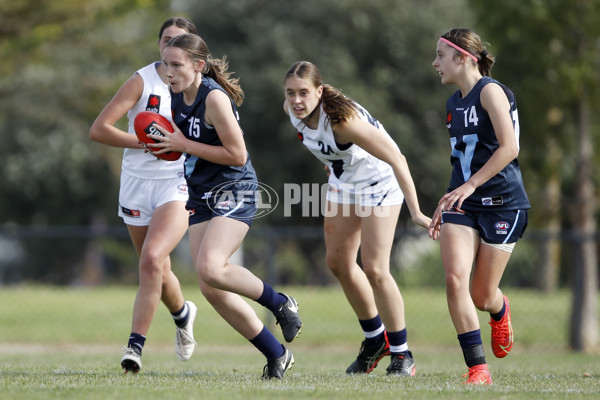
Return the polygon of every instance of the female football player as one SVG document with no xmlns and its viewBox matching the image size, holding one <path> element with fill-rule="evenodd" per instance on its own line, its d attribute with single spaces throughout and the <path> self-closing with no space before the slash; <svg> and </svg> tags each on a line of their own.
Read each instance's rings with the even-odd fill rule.
<svg viewBox="0 0 600 400">
<path fill-rule="evenodd" d="M 446 103 L 446 123 L 450 135 L 452 174 L 447 193 L 440 200 L 429 227 L 429 234 L 434 240 L 439 238 L 442 260 L 444 267 L 448 307 L 468 369 L 467 384 L 491 384 L 492 380 L 484 355 L 477 309 L 490 313 L 491 345 L 494 356 L 501 358 L 509 353 L 513 344 L 513 333 L 508 299 L 498 287 L 516 241 L 522 236 L 527 224 L 527 210 L 530 206 L 525 190 L 517 158 L 519 150 L 519 126 L 515 96 L 510 89 L 489 77 L 494 60 L 483 47 L 480 37 L 470 29 L 453 29 L 440 37 L 437 43 L 437 55 L 432 64 L 444 85 L 455 84 L 459 88 Z"/>
<path fill-rule="evenodd" d="M 92 126 L 89 134 L 91 139 L 108 145 L 124 148 L 119 199 L 118 215 L 123 218 L 134 246 L 139 256 L 139 287 L 134 303 L 131 333 L 120 364 L 126 372 L 137 373 L 142 367 L 141 356 L 147 332 L 161 300 L 172 314 L 176 325 L 175 351 L 178 358 L 184 361 L 190 358 L 196 345 L 193 334 L 193 324 L 197 308 L 192 301 L 185 301 L 178 279 L 171 270 L 170 255 L 184 235 L 187 229 L 187 213 L 185 203 L 188 197 L 183 171 L 183 161 L 164 161 L 148 153 L 137 139 L 133 125 L 135 117 L 140 111 L 152 111 L 171 119 L 171 102 L 167 82 L 165 66 L 158 60 L 139 70 L 123 84 L 111 101 L 104 108 Z M 196 33 L 196 28 L 190 20 L 175 16 L 164 22 L 159 31 L 158 47 L 160 52 L 172 37 L 185 33 Z M 119 129 L 115 125 L 126 113 L 129 121 L 128 133 Z"/>
<path fill-rule="evenodd" d="M 189 190 L 189 198 L 186 208 L 190 210 L 189 227 L 191 250 L 202 293 L 221 316 L 237 331 L 263 353 L 267 360 L 262 379 L 281 378 L 294 362 L 293 355 L 263 324 L 253 309 L 241 296 L 252 299 L 273 312 L 287 342 L 291 342 L 298 334 L 302 325 L 296 300 L 290 296 L 277 292 L 247 269 L 231 262 L 230 258 L 240 246 L 257 211 L 256 201 L 258 182 L 246 148 L 238 117 L 237 106 L 241 105 L 244 95 L 237 78 L 232 77 L 225 59 L 213 59 L 205 42 L 198 35 L 186 34 L 172 39 L 163 50 L 163 61 L 172 94 L 173 126 L 175 133 L 159 128 L 165 136 L 148 135 L 162 143 L 154 145 L 156 155 L 169 151 L 180 151 L 186 153 L 185 174 Z"/>
<path fill-rule="evenodd" d="M 324 226 L 327 264 L 340 283 L 365 335 L 357 359 L 347 368 L 346 373 L 370 373 L 384 356 L 391 354 L 391 361 L 387 371 L 388 375 L 411 376 L 415 375 L 415 362 L 408 348 L 403 299 L 390 270 L 390 255 L 401 206 L 405 198 L 414 223 L 427 228 L 431 220 L 421 212 L 414 184 L 405 158 L 382 125 L 361 106 L 330 85 L 324 83 L 317 65 L 302 60 L 292 65 L 284 76 L 284 108 L 303 143 L 330 170 Z M 355 261 L 360 246 L 362 269 Z"/>
</svg>

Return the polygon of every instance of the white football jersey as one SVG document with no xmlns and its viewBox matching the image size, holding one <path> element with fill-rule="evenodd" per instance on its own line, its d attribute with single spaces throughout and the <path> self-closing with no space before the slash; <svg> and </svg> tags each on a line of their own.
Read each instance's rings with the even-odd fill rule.
<svg viewBox="0 0 600 400">
<path fill-rule="evenodd" d="M 333 188 L 354 193 L 368 191 L 376 186 L 378 190 L 388 189 L 399 187 L 393 171 L 390 165 L 372 155 L 357 145 L 350 143 L 341 146 L 335 141 L 330 122 L 321 105 L 318 127 L 314 130 L 309 128 L 293 115 L 293 111 L 289 110 L 290 119 L 293 125 L 298 131 L 299 137 L 307 148 L 322 162 L 330 168 L 329 183 Z M 389 145 L 399 148 L 381 124 L 375 119 L 363 108 L 355 102 L 359 117 L 379 129 L 389 140 Z"/>
<path fill-rule="evenodd" d="M 168 86 L 161 79 L 157 71 L 158 62 L 147 65 L 136 72 L 143 79 L 144 85 L 143 92 L 138 102 L 128 111 L 127 116 L 129 120 L 128 129 L 129 133 L 135 135 L 134 124 L 135 117 L 139 112 L 146 111 L 156 112 L 164 116 L 170 121 L 172 120 L 171 107 L 171 98 Z M 141 149 L 124 148 L 122 170 L 128 174 L 135 177 L 145 179 L 164 179 L 176 177 L 179 173 L 183 174 L 183 164 L 185 157 L 183 156 L 177 161 L 169 161 L 161 160 Z"/>
</svg>

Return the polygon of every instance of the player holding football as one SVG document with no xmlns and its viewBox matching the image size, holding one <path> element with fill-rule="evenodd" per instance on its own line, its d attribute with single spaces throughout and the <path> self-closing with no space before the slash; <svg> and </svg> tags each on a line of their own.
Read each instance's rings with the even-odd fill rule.
<svg viewBox="0 0 600 400">
<path fill-rule="evenodd" d="M 192 256 L 199 280 L 201 291 L 217 312 L 237 331 L 254 345 L 267 359 L 262 379 L 281 378 L 294 362 L 293 354 L 276 339 L 260 320 L 254 310 L 241 296 L 252 299 L 273 312 L 287 342 L 291 342 L 298 334 L 302 325 L 296 300 L 290 296 L 277 292 L 247 269 L 231 263 L 230 258 L 239 247 L 249 229 L 257 210 L 255 201 L 258 182 L 247 151 L 239 122 L 237 108 L 243 101 L 243 92 L 236 78 L 232 78 L 225 59 L 213 59 L 204 41 L 198 35 L 186 34 L 172 39 L 163 50 L 163 60 L 171 90 L 175 132 L 171 133 L 159 126 L 159 130 L 166 136 L 148 135 L 162 143 L 148 146 L 156 149 L 155 154 L 161 154 L 167 151 L 180 151 L 186 153 L 185 172 L 189 193 L 187 207 L 190 211 L 189 232 Z"/>
<path fill-rule="evenodd" d="M 483 47 L 480 37 L 471 30 L 462 28 L 452 30 L 441 36 L 437 43 L 437 55 L 432 64 L 444 85 L 455 84 L 459 89 L 446 102 L 446 123 L 450 136 L 452 173 L 448 191 L 439 202 L 429 228 L 429 234 L 434 240 L 439 238 L 442 260 L 444 267 L 448 307 L 469 372 L 465 384 L 491 384 L 492 380 L 484 355 L 477 309 L 491 313 L 491 344 L 494 355 L 502 359 L 509 353 L 514 343 L 509 302 L 498 286 L 516 242 L 522 236 L 527 225 L 527 210 L 530 206 L 525 190 L 517 158 L 519 150 L 519 126 L 515 96 L 510 89 L 489 77 L 494 60 Z"/>
<path fill-rule="evenodd" d="M 413 376 L 415 372 L 414 358 L 408 347 L 403 298 L 390 270 L 390 255 L 396 227 L 402 204 L 405 199 L 412 218 L 417 225 L 427 228 L 431 220 L 420 211 L 416 190 L 405 157 L 380 123 L 358 104 L 328 84 L 324 84 L 318 66 L 306 61 L 298 61 L 289 68 L 284 79 L 285 100 L 283 107 L 303 144 L 330 170 L 324 226 L 327 264 L 340 283 L 365 335 L 357 358 L 345 371 L 350 374 L 370 373 L 384 356 L 392 354 L 386 374 L 396 376 Z M 355 261 L 360 246 L 363 269 Z"/>
<path fill-rule="evenodd" d="M 193 334 L 193 324 L 197 308 L 193 302 L 184 300 L 178 279 L 171 270 L 170 255 L 184 235 L 187 229 L 187 213 L 185 203 L 188 197 L 183 171 L 183 161 L 164 161 L 150 154 L 137 139 L 133 125 L 135 117 L 140 111 L 153 111 L 171 120 L 171 102 L 164 65 L 160 62 L 153 62 L 135 73 L 120 89 L 99 115 L 92 126 L 89 134 L 91 139 L 108 145 L 124 148 L 121 177 L 118 215 L 123 218 L 134 246 L 139 256 L 139 287 L 134 303 L 131 333 L 120 364 L 125 371 L 136 373 L 142 368 L 141 355 L 148 331 L 161 299 L 172 315 L 176 325 L 175 351 L 178 358 L 184 361 L 190 358 L 196 345 Z M 160 29 L 158 45 L 160 53 L 172 37 L 185 33 L 196 33 L 196 28 L 190 20 L 176 16 L 164 22 Z M 126 114 L 129 121 L 128 133 L 118 129 L 114 124 Z"/>
</svg>

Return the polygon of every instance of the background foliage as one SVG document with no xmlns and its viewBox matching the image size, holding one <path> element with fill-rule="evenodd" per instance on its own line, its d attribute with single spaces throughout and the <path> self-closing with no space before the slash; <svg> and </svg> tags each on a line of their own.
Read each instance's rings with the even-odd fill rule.
<svg viewBox="0 0 600 400">
<path fill-rule="evenodd" d="M 132 250 L 121 229 L 122 223 L 115 215 L 122 150 L 90 142 L 87 133 L 94 119 L 118 88 L 136 69 L 158 58 L 157 35 L 160 24 L 171 15 L 183 15 L 192 18 L 215 57 L 227 56 L 231 69 L 239 75 L 247 98 L 240 111 L 247 144 L 261 181 L 281 192 L 285 182 L 326 182 L 325 172 L 300 145 L 281 108 L 283 75 L 291 63 L 305 58 L 319 65 L 326 80 L 370 110 L 386 127 L 408 159 L 424 212 L 431 214 L 449 179 L 448 145 L 444 122 L 444 101 L 456 89 L 442 86 L 431 65 L 438 35 L 455 26 L 468 26 L 480 33 L 498 59 L 493 75 L 516 91 L 520 114 L 522 151 L 520 158 L 532 203 L 528 236 L 533 240 L 516 259 L 521 267 L 515 269 L 520 285 L 535 285 L 537 232 L 555 228 L 562 232 L 574 228 L 577 156 L 574 137 L 581 119 L 577 109 L 584 94 L 593 110 L 599 107 L 599 4 L 590 0 L 550 0 L 490 2 L 481 0 L 375 1 L 344 0 L 291 2 L 260 0 L 205 0 L 201 3 L 184 0 L 58 0 L 50 2 L 0 0 L 0 53 L 4 56 L 0 69 L 0 183 L 0 282 L 38 281 L 63 284 L 99 281 L 85 278 L 94 262 L 102 267 L 101 281 L 134 280 Z M 289 283 L 328 283 L 331 277 L 324 271 L 319 236 L 310 232 L 299 241 L 299 227 L 320 226 L 320 218 L 303 218 L 297 208 L 286 218 L 280 209 L 256 221 L 257 228 L 282 228 L 274 233 L 258 233 L 258 240 L 246 252 L 259 269 L 269 263 L 279 265 L 279 278 Z M 425 285 L 438 283 L 437 260 L 431 243 L 416 240 L 412 248 L 422 250 L 421 274 L 404 275 Z M 401 214 L 399 243 L 410 242 L 416 232 L 405 211 Z M 589 121 L 594 147 L 592 163 L 597 172 L 599 123 L 595 112 Z M 560 262 L 562 286 L 569 280 L 573 253 L 567 248 Z M 596 172 L 591 176 L 596 189 L 600 179 Z M 589 201 L 597 203 L 597 188 Z M 25 233 L 17 228 L 32 225 Z M 597 221 L 597 206 L 592 217 Z"/>
</svg>

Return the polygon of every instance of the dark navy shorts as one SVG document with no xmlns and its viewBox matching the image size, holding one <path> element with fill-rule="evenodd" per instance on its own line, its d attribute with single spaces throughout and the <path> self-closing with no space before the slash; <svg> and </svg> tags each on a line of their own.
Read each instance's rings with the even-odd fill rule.
<svg viewBox="0 0 600 400">
<path fill-rule="evenodd" d="M 450 223 L 467 226 L 472 228 L 479 232 L 480 238 L 487 243 L 494 244 L 499 244 L 514 243 L 521 238 L 528 224 L 528 215 L 527 210 L 482 211 L 478 211 L 464 210 L 461 212 L 454 210 L 442 212 L 442 223 Z"/>
<path fill-rule="evenodd" d="M 185 208 L 190 212 L 189 219 L 189 226 L 207 221 L 215 217 L 226 217 L 241 221 L 251 226 L 257 211 L 256 201 L 257 197 L 255 184 L 251 183 L 242 188 L 240 184 L 227 187 L 222 187 L 213 192 L 206 192 L 201 199 L 194 199 L 190 197 Z"/>
</svg>

